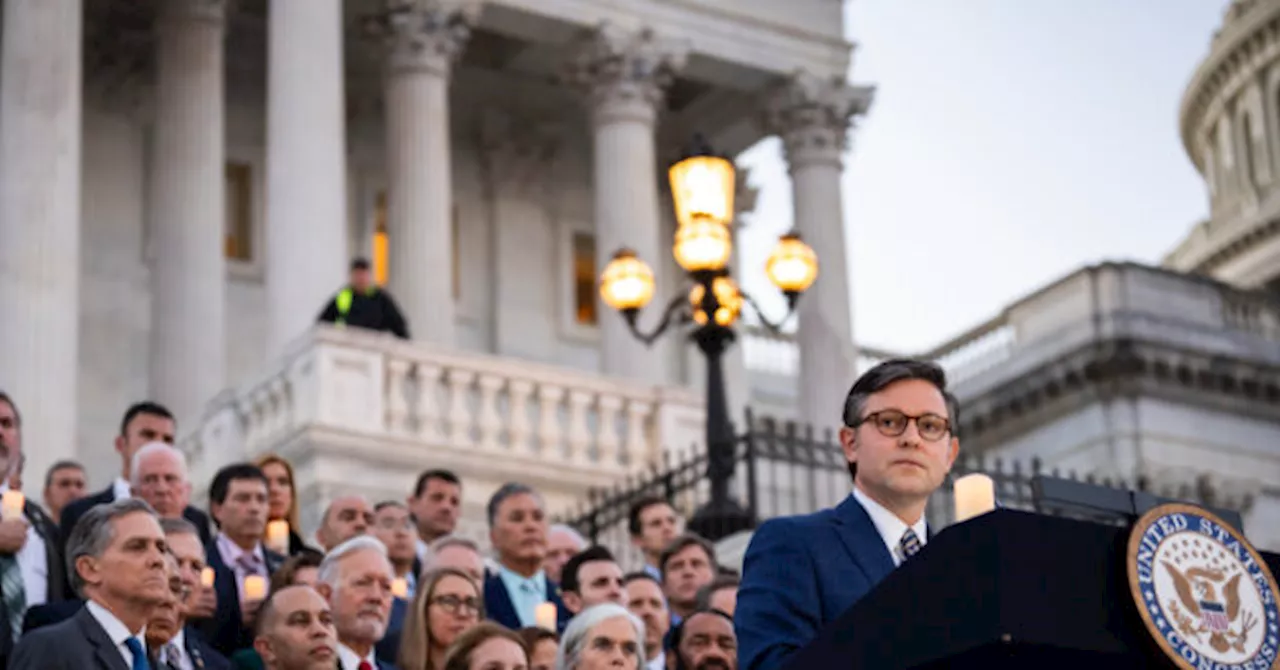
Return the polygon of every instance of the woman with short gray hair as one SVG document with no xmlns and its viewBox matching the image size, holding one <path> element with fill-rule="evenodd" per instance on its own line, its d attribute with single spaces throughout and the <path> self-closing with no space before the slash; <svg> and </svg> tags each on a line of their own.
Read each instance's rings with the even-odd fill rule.
<svg viewBox="0 0 1280 670">
<path fill-rule="evenodd" d="M 622 606 L 610 602 L 596 605 L 582 611 L 571 620 L 561 639 L 561 644 L 556 661 L 556 670 L 600 670 L 617 667 L 616 662 L 621 659 L 625 669 L 636 670 L 644 667 L 645 661 L 642 642 L 644 638 L 644 626 L 638 618 Z"/>
</svg>

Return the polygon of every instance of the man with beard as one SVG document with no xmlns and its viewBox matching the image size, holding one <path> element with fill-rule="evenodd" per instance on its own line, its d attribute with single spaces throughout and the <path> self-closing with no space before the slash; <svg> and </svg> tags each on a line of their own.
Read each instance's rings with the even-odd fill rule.
<svg viewBox="0 0 1280 670">
<path fill-rule="evenodd" d="M 679 628 L 675 630 L 672 644 L 677 656 L 676 670 L 737 670 L 737 640 L 732 619 L 726 614 L 718 610 L 699 610 L 688 616 Z"/>
<path fill-rule="evenodd" d="M 316 591 L 306 586 L 289 586 L 271 594 L 261 607 L 254 647 L 262 659 L 267 670 L 334 670 L 338 643 L 329 604 Z"/>
<path fill-rule="evenodd" d="M 385 634 L 392 604 L 392 590 L 393 572 L 383 544 L 374 537 L 358 536 L 334 548 L 322 562 L 317 579 L 317 591 L 328 601 L 337 631 L 339 665 L 342 670 L 394 670 L 394 666 L 376 658 L 375 647 Z"/>
</svg>

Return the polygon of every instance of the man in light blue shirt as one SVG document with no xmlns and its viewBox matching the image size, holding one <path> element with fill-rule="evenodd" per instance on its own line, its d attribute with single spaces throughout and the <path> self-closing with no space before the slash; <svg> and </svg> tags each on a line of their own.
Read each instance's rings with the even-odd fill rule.
<svg viewBox="0 0 1280 670">
<path fill-rule="evenodd" d="M 512 629 L 539 625 L 539 607 L 547 602 L 555 606 L 557 632 L 564 627 L 571 615 L 559 597 L 558 586 L 547 578 L 543 566 L 546 555 L 548 529 L 543 500 L 537 492 L 524 484 L 507 483 L 491 497 L 487 508 L 491 543 L 496 553 L 499 565 L 496 573 L 489 573 L 484 586 L 485 608 L 490 619 Z"/>
</svg>

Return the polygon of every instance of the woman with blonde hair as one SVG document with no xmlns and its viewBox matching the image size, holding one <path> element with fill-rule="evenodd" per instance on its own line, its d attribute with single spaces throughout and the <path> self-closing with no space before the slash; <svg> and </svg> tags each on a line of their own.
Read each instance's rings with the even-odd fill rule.
<svg viewBox="0 0 1280 670">
<path fill-rule="evenodd" d="M 271 452 L 258 457 L 254 463 L 268 479 L 268 517 L 269 521 L 284 520 L 289 524 L 289 556 L 295 556 L 304 552 L 316 552 L 313 548 L 306 545 L 298 533 L 300 527 L 294 471 L 290 463 L 282 457 Z"/>
<path fill-rule="evenodd" d="M 478 624 L 483 617 L 483 598 L 478 584 L 462 571 L 451 568 L 441 568 L 425 573 L 403 626 L 398 662 L 399 670 L 443 670 L 446 652 L 463 633 Z"/>
<path fill-rule="evenodd" d="M 442 670 L 529 670 L 529 652 L 522 639 L 518 634 L 494 622 L 486 621 L 471 628 L 460 636 L 446 654 Z"/>
</svg>

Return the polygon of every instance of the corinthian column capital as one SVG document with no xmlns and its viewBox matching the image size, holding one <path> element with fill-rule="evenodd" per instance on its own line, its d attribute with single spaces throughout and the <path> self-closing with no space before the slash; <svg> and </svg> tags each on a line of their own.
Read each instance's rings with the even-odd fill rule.
<svg viewBox="0 0 1280 670">
<path fill-rule="evenodd" d="M 848 128 L 853 117 L 864 114 L 869 108 L 874 97 L 874 87 L 852 86 L 837 78 L 825 79 L 799 72 L 782 85 L 769 93 L 765 99 L 763 125 L 768 132 L 779 135 L 783 141 L 788 161 L 792 167 L 815 162 L 840 164 L 842 152 L 848 147 Z"/>
<path fill-rule="evenodd" d="M 366 19 L 366 30 L 370 36 L 383 42 L 387 48 L 388 72 L 425 71 L 447 77 L 470 37 L 472 27 L 478 20 L 481 8 L 481 0 L 383 0 L 382 10 Z"/>
<path fill-rule="evenodd" d="M 652 123 L 655 119 L 658 106 L 662 103 L 665 91 L 684 64 L 688 54 L 688 45 L 680 41 L 661 39 L 649 28 L 629 32 L 608 24 L 602 24 L 592 31 L 582 42 L 568 64 L 565 73 L 566 79 L 588 93 L 595 124 L 622 119 L 634 119 Z"/>
</svg>

